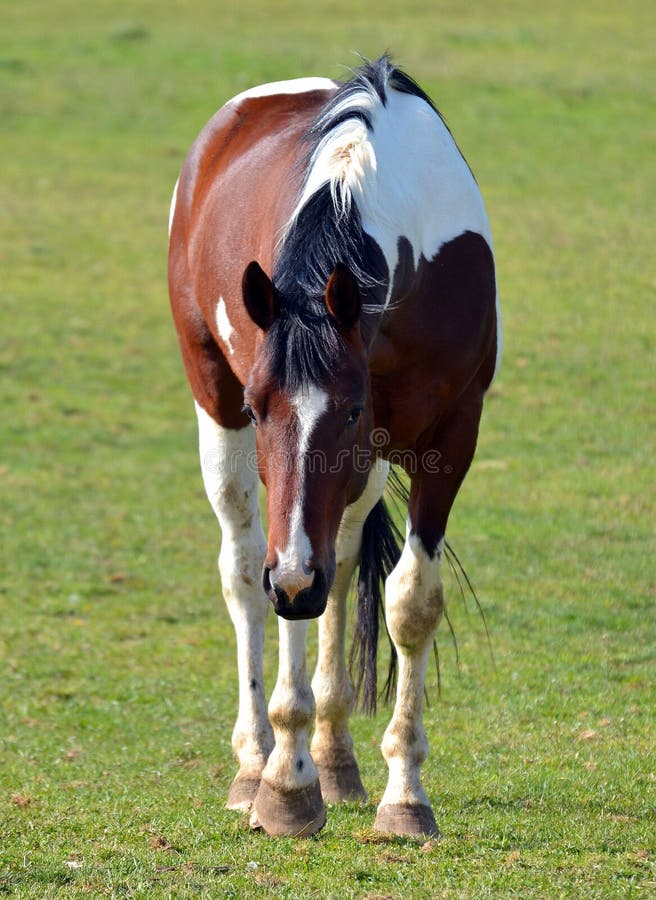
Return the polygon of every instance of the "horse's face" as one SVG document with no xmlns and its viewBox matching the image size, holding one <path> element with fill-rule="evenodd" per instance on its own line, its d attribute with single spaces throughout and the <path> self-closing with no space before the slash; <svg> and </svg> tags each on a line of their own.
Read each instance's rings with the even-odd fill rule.
<svg viewBox="0 0 656 900">
<path fill-rule="evenodd" d="M 312 618 L 323 614 L 335 572 L 335 539 L 346 505 L 357 499 L 364 489 L 370 465 L 369 438 L 372 423 L 365 349 L 359 327 L 360 300 L 357 282 L 348 270 L 338 265 L 327 284 L 325 298 L 332 338 L 329 373 L 317 381 L 307 377 L 280 378 L 280 353 L 285 357 L 283 365 L 289 364 L 289 345 L 293 340 L 286 322 L 278 321 L 280 310 L 273 285 L 255 262 L 245 272 L 243 283 L 245 306 L 260 329 L 254 365 L 244 393 L 245 407 L 255 426 L 259 473 L 267 489 L 268 545 L 262 581 L 278 615 L 288 619 Z"/>
</svg>

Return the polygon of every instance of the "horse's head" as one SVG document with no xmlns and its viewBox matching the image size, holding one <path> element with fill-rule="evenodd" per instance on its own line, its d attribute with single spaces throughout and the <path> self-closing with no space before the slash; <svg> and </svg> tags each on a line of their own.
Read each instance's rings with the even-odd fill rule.
<svg viewBox="0 0 656 900">
<path fill-rule="evenodd" d="M 366 354 L 359 323 L 361 307 L 358 283 L 347 267 L 338 264 L 327 281 L 324 297 L 307 303 L 302 310 L 287 306 L 257 262 L 249 264 L 243 276 L 243 303 L 259 330 L 254 364 L 244 392 L 245 409 L 255 425 L 259 473 L 267 489 L 268 545 L 262 581 L 278 615 L 288 619 L 304 619 L 322 615 L 335 572 L 335 539 L 346 505 L 357 499 L 364 489 L 370 464 L 369 437 L 372 421 Z"/>
</svg>

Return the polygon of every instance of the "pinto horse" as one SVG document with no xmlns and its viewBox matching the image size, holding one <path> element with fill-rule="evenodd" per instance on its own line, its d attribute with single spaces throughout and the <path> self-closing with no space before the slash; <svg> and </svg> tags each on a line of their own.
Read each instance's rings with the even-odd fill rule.
<svg viewBox="0 0 656 900">
<path fill-rule="evenodd" d="M 374 821 L 377 829 L 398 834 L 432 835 L 439 832 L 419 772 L 428 750 L 422 715 L 426 663 L 444 607 L 440 573 L 448 515 L 474 454 L 484 396 L 499 365 L 501 334 L 490 228 L 478 186 L 443 119 L 422 89 L 385 56 L 358 69 L 346 83 L 315 77 L 262 85 L 233 97 L 204 127 L 186 159 L 170 205 L 169 292 L 185 368 L 196 404 L 203 483 L 222 530 L 219 564 L 223 594 L 236 631 L 240 707 L 231 742 L 240 767 L 229 791 L 227 807 L 251 813 L 251 825 L 274 835 L 310 835 L 325 824 L 325 803 L 365 797 L 347 724 L 356 694 L 345 659 L 346 597 L 359 566 L 356 680 L 364 683 L 366 704 L 374 706 L 379 584 L 384 581 L 384 617 L 398 660 L 396 703 L 381 745 L 390 775 Z M 391 462 L 400 461 L 409 478 L 408 514 L 403 552 L 394 549 L 392 523 L 382 500 Z M 277 681 L 267 709 L 262 668 L 264 623 L 271 604 L 279 618 L 279 664 Z M 318 666 L 310 684 L 306 668 L 307 620 L 319 616 Z M 258 473 L 267 490 L 268 536 L 264 537 L 258 503 Z"/>
</svg>

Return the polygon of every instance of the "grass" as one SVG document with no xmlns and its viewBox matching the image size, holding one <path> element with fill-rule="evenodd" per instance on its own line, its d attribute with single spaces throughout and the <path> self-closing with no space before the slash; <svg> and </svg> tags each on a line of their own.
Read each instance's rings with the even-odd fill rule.
<svg viewBox="0 0 656 900">
<path fill-rule="evenodd" d="M 54 4 L 31 0 L 0 10 L 1 226 L 0 647 L 3 703 L 0 724 L 0 890 L 21 897 L 83 896 L 604 897 L 656 895 L 656 782 L 653 452 L 655 169 L 653 8 L 646 0 L 568 4 L 435 4 L 257 3 L 247 0 L 228 10 L 209 3 Z M 236 709 L 234 642 L 215 576 L 218 533 L 202 491 L 195 450 L 194 416 L 167 307 L 165 273 L 167 204 L 182 158 L 201 125 L 223 100 L 255 82 L 308 74 L 340 75 L 354 48 L 373 56 L 387 46 L 433 95 L 478 175 L 494 228 L 507 341 L 503 371 L 487 405 L 477 458 L 452 515 L 449 538 L 472 573 L 489 619 L 497 667 L 492 668 L 479 619 L 465 613 L 452 580 L 447 582 L 462 664 L 457 673 L 446 629 L 440 636 L 443 689 L 438 701 L 431 680 L 427 727 L 432 748 L 424 775 L 445 839 L 423 847 L 404 840 L 380 841 L 370 829 L 386 775 L 378 747 L 389 713 L 354 718 L 353 729 L 371 806 L 330 809 L 327 829 L 308 842 L 269 841 L 222 808 L 232 773 L 230 734 Z M 272 620 L 266 665 L 269 687 L 275 678 L 275 624 Z"/>
</svg>

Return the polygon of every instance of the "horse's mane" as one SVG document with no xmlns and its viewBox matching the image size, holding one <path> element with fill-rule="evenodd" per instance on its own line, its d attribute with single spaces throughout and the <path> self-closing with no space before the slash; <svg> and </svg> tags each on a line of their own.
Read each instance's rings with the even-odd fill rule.
<svg viewBox="0 0 656 900">
<path fill-rule="evenodd" d="M 272 358 L 272 371 L 282 385 L 292 390 L 309 381 L 318 382 L 330 374 L 341 351 L 342 341 L 325 307 L 323 291 L 337 261 L 347 265 L 358 280 L 367 311 L 377 309 L 380 303 L 380 290 L 391 276 L 376 244 L 363 230 L 361 216 L 353 197 L 376 167 L 370 137 L 374 130 L 376 118 L 387 104 L 388 88 L 420 97 L 434 109 L 430 99 L 412 79 L 394 66 L 386 54 L 374 62 L 367 62 L 355 72 L 350 80 L 341 84 L 317 117 L 306 135 L 308 150 L 304 158 L 304 175 L 296 207 L 282 234 L 274 264 L 273 281 L 280 297 L 281 313 L 269 331 L 267 342 Z"/>
</svg>

